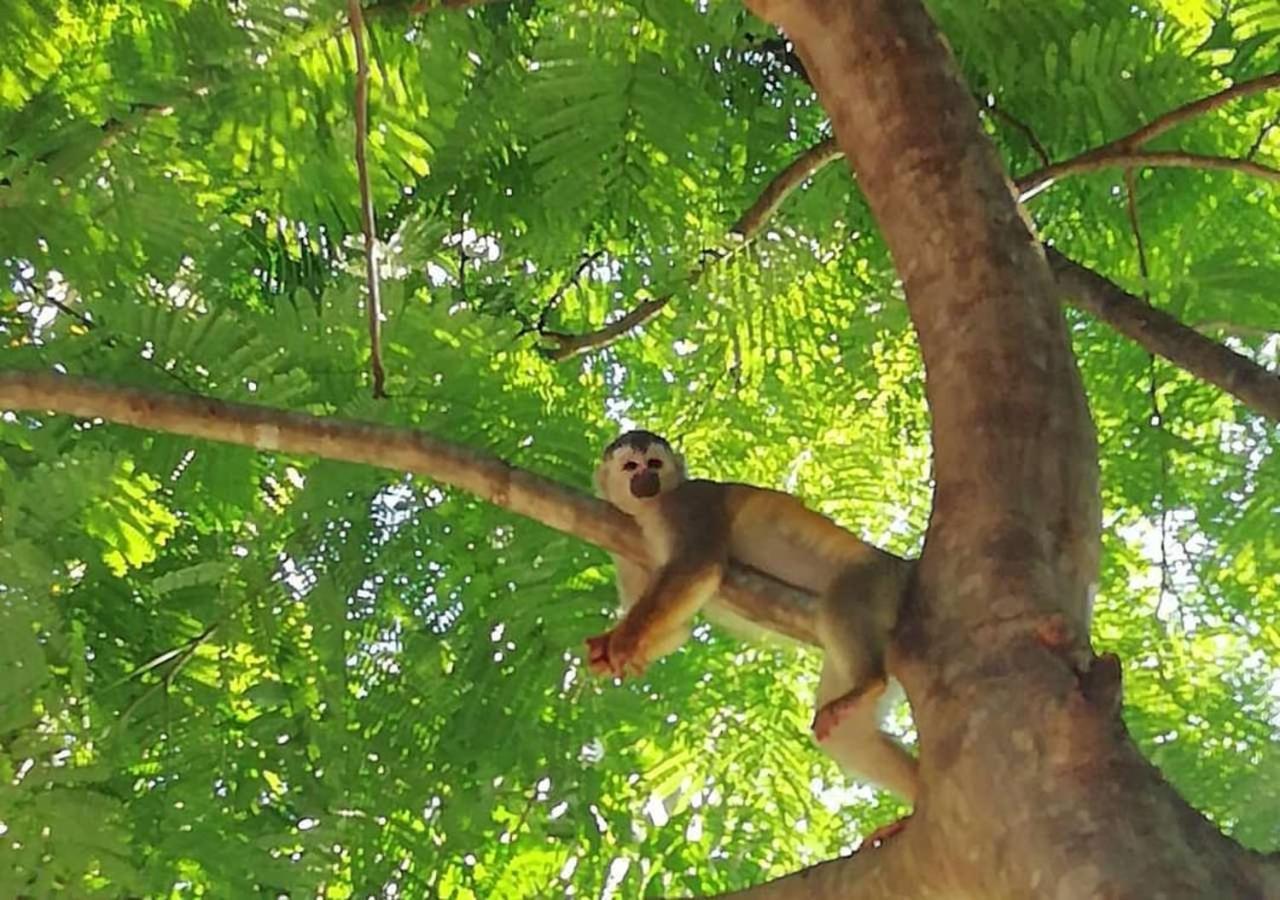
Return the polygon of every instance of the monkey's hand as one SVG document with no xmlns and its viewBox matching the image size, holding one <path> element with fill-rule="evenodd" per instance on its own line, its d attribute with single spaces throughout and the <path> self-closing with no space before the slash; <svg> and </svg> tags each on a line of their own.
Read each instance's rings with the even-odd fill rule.
<svg viewBox="0 0 1280 900">
<path fill-rule="evenodd" d="M 619 627 L 603 634 L 590 637 L 586 639 L 588 668 L 593 674 L 623 677 L 629 674 L 640 676 L 646 667 L 646 661 L 640 651 L 639 642 L 627 632 Z"/>
</svg>

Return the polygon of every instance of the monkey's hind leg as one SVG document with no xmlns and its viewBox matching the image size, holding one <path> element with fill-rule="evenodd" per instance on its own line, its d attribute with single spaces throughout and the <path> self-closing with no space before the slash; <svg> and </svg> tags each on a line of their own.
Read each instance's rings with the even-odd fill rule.
<svg viewBox="0 0 1280 900">
<path fill-rule="evenodd" d="M 816 739 L 824 751 L 849 775 L 891 791 L 909 802 L 915 802 L 917 791 L 917 764 L 915 758 L 892 737 L 881 730 L 880 725 L 887 708 L 895 698 L 896 691 L 889 691 L 887 682 L 882 677 L 866 683 L 820 706 L 815 716 L 813 730 Z"/>
<path fill-rule="evenodd" d="M 886 689 L 887 683 L 884 679 L 874 679 L 859 686 L 821 706 L 816 710 L 811 729 L 817 741 L 821 742 L 825 741 L 838 724 L 849 716 L 856 716 L 859 711 L 859 705 L 865 702 L 868 695 L 873 695 L 871 702 L 875 702 L 874 695 L 879 695 Z"/>
</svg>

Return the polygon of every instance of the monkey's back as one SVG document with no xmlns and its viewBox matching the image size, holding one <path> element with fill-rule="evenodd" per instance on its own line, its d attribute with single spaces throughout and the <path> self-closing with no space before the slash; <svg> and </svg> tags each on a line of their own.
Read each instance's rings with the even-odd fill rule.
<svg viewBox="0 0 1280 900">
<path fill-rule="evenodd" d="M 797 587 L 818 593 L 826 589 L 834 572 L 848 564 L 868 559 L 880 552 L 788 493 L 744 484 L 694 479 L 683 483 L 663 497 L 671 517 L 685 524 L 680 531 L 699 542 L 726 542 L 729 557 Z"/>
</svg>

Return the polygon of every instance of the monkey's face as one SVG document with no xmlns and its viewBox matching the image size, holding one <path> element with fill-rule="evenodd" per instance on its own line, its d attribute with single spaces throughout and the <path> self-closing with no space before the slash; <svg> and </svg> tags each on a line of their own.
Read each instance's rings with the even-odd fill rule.
<svg viewBox="0 0 1280 900">
<path fill-rule="evenodd" d="M 644 510 L 658 495 L 675 487 L 685 479 L 684 462 L 664 439 L 649 432 L 633 431 L 625 434 L 607 448 L 595 474 L 595 484 L 599 495 L 626 513 L 636 515 Z"/>
</svg>

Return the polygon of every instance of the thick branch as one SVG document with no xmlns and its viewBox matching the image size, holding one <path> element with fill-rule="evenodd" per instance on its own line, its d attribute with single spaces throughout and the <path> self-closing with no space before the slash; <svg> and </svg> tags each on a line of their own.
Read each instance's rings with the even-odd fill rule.
<svg viewBox="0 0 1280 900">
<path fill-rule="evenodd" d="M 378 263 L 376 223 L 366 156 L 368 127 L 368 67 L 364 39 L 365 28 L 360 0 L 348 0 L 349 24 L 353 38 L 357 65 L 354 102 L 355 108 L 355 156 L 361 204 L 361 215 L 364 240 L 366 276 L 368 295 L 368 327 L 370 338 L 370 360 L 374 398 L 385 398 L 385 374 L 383 368 L 381 346 L 381 305 Z"/>
<path fill-rule="evenodd" d="M 896 900 L 914 896 L 919 881 L 912 873 L 912 867 L 928 865 L 928 860 L 920 858 L 916 848 L 908 846 L 913 835 L 904 833 L 885 846 L 875 849 L 864 847 L 851 856 L 823 862 L 770 882 L 719 896 L 721 900 Z"/>
<path fill-rule="evenodd" d="M 1052 248 L 1046 248 L 1048 259 L 1064 299 L 1107 323 L 1148 350 L 1169 360 L 1185 370 L 1231 394 L 1255 411 L 1280 422 L 1280 377 L 1227 347 L 1200 334 L 1166 313 L 1151 306 L 1090 269 L 1071 260 Z"/>
<path fill-rule="evenodd" d="M 49 411 L 87 418 L 100 418 L 122 425 L 298 455 L 310 455 L 415 473 L 474 494 L 484 500 L 641 563 L 648 562 L 636 555 L 640 543 L 632 520 L 608 504 L 510 464 L 498 457 L 417 432 L 380 425 L 326 418 L 203 397 L 115 386 L 63 375 L 12 372 L 0 374 L 0 409 Z M 812 643 L 811 596 L 760 574 L 734 566 L 720 595 L 731 609 L 761 625 L 798 640 Z"/>
<path fill-rule="evenodd" d="M 1083 623 L 1089 584 L 1095 580 L 1100 522 L 1095 439 L 1051 274 L 1012 194 L 995 149 L 983 131 L 975 103 L 922 3 L 911 0 L 749 0 L 754 11 L 782 27 L 797 48 L 899 271 L 925 366 L 927 400 L 932 417 L 936 484 L 934 506 L 919 572 L 922 597 L 946 590 L 951 627 L 1060 611 Z"/>
<path fill-rule="evenodd" d="M 842 154 L 833 139 L 826 139 L 807 149 L 771 180 L 759 196 L 729 229 L 729 244 L 735 249 L 755 238 L 781 205 L 798 187 L 832 161 L 841 158 Z M 592 331 L 581 334 L 571 334 L 549 331 L 542 331 L 539 336 L 549 340 L 555 345 L 543 352 L 552 361 L 563 361 L 586 352 L 607 346 L 627 333 L 652 319 L 670 302 L 673 293 L 667 294 L 645 301 L 614 322 Z M 704 257 L 688 274 L 687 281 L 691 285 L 697 282 L 710 265 Z M 719 260 L 724 254 L 719 254 L 714 257 Z"/>
</svg>

